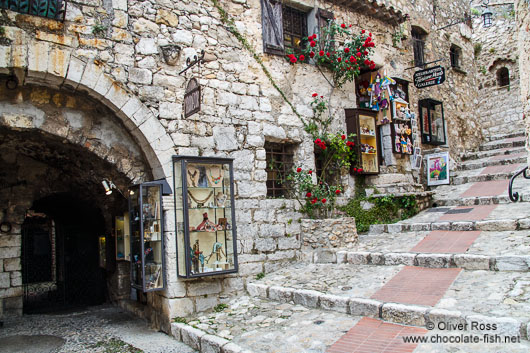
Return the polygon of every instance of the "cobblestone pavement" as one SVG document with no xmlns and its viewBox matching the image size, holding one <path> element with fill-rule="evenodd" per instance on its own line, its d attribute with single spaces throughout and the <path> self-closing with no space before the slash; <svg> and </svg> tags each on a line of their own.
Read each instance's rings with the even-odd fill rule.
<svg viewBox="0 0 530 353">
<path fill-rule="evenodd" d="M 134 317 L 117 307 L 105 305 L 68 313 L 61 313 L 50 315 L 25 315 L 18 318 L 4 320 L 4 327 L 0 329 L 0 352 L 2 344 L 2 339 L 12 336 L 21 335 L 48 335 L 60 337 L 66 340 L 64 345 L 58 349 L 53 351 L 58 353 L 85 352 L 117 352 L 188 353 L 195 352 L 194 350 L 163 333 L 151 330 L 145 321 Z"/>
</svg>

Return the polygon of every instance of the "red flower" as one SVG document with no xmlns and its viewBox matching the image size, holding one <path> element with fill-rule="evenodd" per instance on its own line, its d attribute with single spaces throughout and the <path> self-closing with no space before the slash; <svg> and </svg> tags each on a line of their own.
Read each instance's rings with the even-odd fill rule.
<svg viewBox="0 0 530 353">
<path fill-rule="evenodd" d="M 372 37 L 372 33 L 369 33 L 369 36 Z"/>
<path fill-rule="evenodd" d="M 350 62 L 354 62 L 355 61 L 355 57 L 353 56 L 354 55 L 350 56 L 350 60 L 349 58 Z"/>
<path fill-rule="evenodd" d="M 306 197 L 309 198 L 312 196 L 311 192 L 307 192 Z"/>
<path fill-rule="evenodd" d="M 326 148 L 327 148 L 325 144 L 322 144 L 320 145 L 321 149 L 326 150 Z"/>
<path fill-rule="evenodd" d="M 318 201 L 317 200 L 316 198 L 312 200 L 311 203 L 314 204 Z"/>
<path fill-rule="evenodd" d="M 366 49 L 364 52 L 364 55 L 368 55 L 368 51 Z"/>
<path fill-rule="evenodd" d="M 305 56 L 304 55 L 300 55 L 299 58 L 300 61 L 304 61 L 305 60 Z"/>
<path fill-rule="evenodd" d="M 359 168 L 358 170 L 359 172 L 363 172 L 363 168 Z"/>
<path fill-rule="evenodd" d="M 345 24 L 341 24 L 341 28 L 346 28 L 346 25 Z"/>
<path fill-rule="evenodd" d="M 363 34 L 366 32 L 364 29 L 360 32 Z"/>
<path fill-rule="evenodd" d="M 326 54 L 327 57 L 330 57 L 330 53 L 328 51 Z"/>
<path fill-rule="evenodd" d="M 353 168 L 354 172 L 358 172 L 358 169 L 357 168 Z"/>
<path fill-rule="evenodd" d="M 309 55 L 312 59 L 315 55 L 315 54 L 312 50 L 309 54 Z"/>
<path fill-rule="evenodd" d="M 312 174 L 312 170 L 309 170 L 308 173 L 309 174 L 311 175 Z"/>
<path fill-rule="evenodd" d="M 321 202 L 324 204 L 325 204 L 327 200 L 324 198 L 323 198 Z"/>
<path fill-rule="evenodd" d="M 370 69 L 373 70 L 377 67 L 375 66 L 377 65 L 373 64 L 371 66 L 370 64 Z"/>
<path fill-rule="evenodd" d="M 346 139 L 346 135 L 343 134 L 341 137 L 342 140 L 345 140 Z"/>
<path fill-rule="evenodd" d="M 362 56 L 361 52 L 358 52 L 356 53 L 357 57 L 361 57 Z"/>
<path fill-rule="evenodd" d="M 316 46 L 316 42 L 315 41 L 311 41 L 310 44 L 311 47 L 315 47 Z"/>
<path fill-rule="evenodd" d="M 364 62 L 366 66 L 372 65 L 371 64 L 370 60 L 366 59 Z"/>
<path fill-rule="evenodd" d="M 299 173 L 303 170 L 301 168 L 297 168 L 296 172 L 297 170 L 297 173 Z"/>
<path fill-rule="evenodd" d="M 339 195 L 341 192 L 341 190 L 337 190 L 335 191 L 336 195 Z"/>
<path fill-rule="evenodd" d="M 319 139 L 317 139 L 313 142 L 316 144 L 318 144 L 322 143 L 321 139 L 317 138 Z"/>
<path fill-rule="evenodd" d="M 323 50 L 322 49 L 319 53 L 320 56 L 324 56 L 324 54 L 325 54 Z"/>
<path fill-rule="evenodd" d="M 339 62 L 339 64 L 342 60 L 343 59 L 339 57 L 338 59 L 337 57 L 337 62 Z"/>
<path fill-rule="evenodd" d="M 349 53 L 350 49 L 346 47 L 344 50 L 345 53 Z"/>
<path fill-rule="evenodd" d="M 368 43 L 372 41 L 372 38 L 371 37 L 367 37 L 366 42 Z M 371 36 L 371 33 L 370 34 Z"/>
<path fill-rule="evenodd" d="M 291 57 L 290 62 L 293 63 L 293 64 L 297 62 L 297 59 L 295 57 Z"/>
<path fill-rule="evenodd" d="M 319 95 L 317 93 L 313 93 L 312 96 L 312 97 L 316 97 Z"/>
<path fill-rule="evenodd" d="M 349 27 L 351 28 L 352 26 L 350 23 Z"/>
</svg>

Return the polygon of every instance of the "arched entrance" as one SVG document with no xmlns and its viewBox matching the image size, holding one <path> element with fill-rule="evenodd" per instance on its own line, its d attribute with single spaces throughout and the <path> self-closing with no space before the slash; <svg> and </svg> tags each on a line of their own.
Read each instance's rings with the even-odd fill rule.
<svg viewBox="0 0 530 353">
<path fill-rule="evenodd" d="M 12 226 L 6 236 L 9 248 L 3 255 L 8 260 L 10 273 L 9 297 L 3 301 L 19 312 L 39 312 L 74 306 L 98 304 L 110 299 L 125 298 L 130 294 L 128 266 L 116 261 L 114 230 L 114 219 L 127 211 L 126 189 L 129 185 L 153 179 L 152 169 L 142 148 L 126 127 L 109 108 L 85 95 L 30 85 L 7 90 L 0 79 L 0 151 L 0 200 L 3 207 L 0 211 L 0 220 L 7 220 Z M 107 196 L 102 184 L 103 180 L 111 182 L 117 187 Z"/>
</svg>

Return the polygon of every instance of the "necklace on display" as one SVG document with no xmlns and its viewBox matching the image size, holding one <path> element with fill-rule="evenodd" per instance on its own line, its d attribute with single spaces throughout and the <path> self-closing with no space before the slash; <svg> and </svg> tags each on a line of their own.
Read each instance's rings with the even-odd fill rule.
<svg viewBox="0 0 530 353">
<path fill-rule="evenodd" d="M 222 173 L 222 169 L 219 167 L 211 167 L 210 169 L 209 167 L 209 172 L 211 180 L 214 184 L 218 184 L 222 179 L 223 177 Z M 212 172 L 212 170 L 215 168 L 218 172 L 218 176 L 214 176 Z"/>
<path fill-rule="evenodd" d="M 210 192 L 207 197 L 201 200 L 194 197 L 190 190 L 188 190 L 188 194 L 191 198 L 192 200 L 196 202 L 198 207 L 203 207 L 204 205 L 210 198 L 213 194 L 213 191 Z"/>
<path fill-rule="evenodd" d="M 189 180 L 190 180 L 193 187 L 197 187 L 197 183 L 196 176 L 198 175 L 198 171 L 196 168 L 194 173 L 191 173 L 189 169 L 188 168 L 187 174 L 188 172 Z"/>
</svg>

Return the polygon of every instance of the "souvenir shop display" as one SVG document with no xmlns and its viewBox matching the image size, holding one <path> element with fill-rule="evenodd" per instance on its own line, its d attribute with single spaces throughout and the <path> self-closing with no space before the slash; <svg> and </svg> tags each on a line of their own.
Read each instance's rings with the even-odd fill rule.
<svg viewBox="0 0 530 353">
<path fill-rule="evenodd" d="M 123 260 L 126 254 L 131 262 L 131 286 L 145 292 L 165 289 L 164 262 L 163 251 L 164 247 L 163 226 L 164 222 L 161 208 L 162 202 L 162 183 L 155 181 L 133 186 L 129 190 L 129 212 L 128 217 L 117 217 L 115 223 L 117 238 L 122 234 L 124 238 L 129 238 L 129 246 L 117 244 L 117 257 L 120 258 L 123 248 Z M 129 219 L 128 226 L 125 225 L 125 219 Z M 117 242 L 122 241 L 118 238 Z"/>
<path fill-rule="evenodd" d="M 396 81 L 384 73 L 375 71 L 360 75 L 356 82 L 359 107 L 363 109 L 368 109 L 377 112 L 377 125 L 382 125 L 392 123 L 392 95 L 391 86 L 395 85 Z"/>
<path fill-rule="evenodd" d="M 442 145 L 446 144 L 446 136 L 443 103 L 432 99 L 419 100 L 420 120 L 422 143 L 433 145 Z"/>
<path fill-rule="evenodd" d="M 357 151 L 358 163 L 351 167 L 358 170 L 362 169 L 361 173 L 366 174 L 378 174 L 381 156 L 380 155 L 380 145 L 378 129 L 376 122 L 376 118 L 377 112 L 364 109 L 346 109 L 346 117 L 347 133 L 356 135 L 355 147 Z"/>
<path fill-rule="evenodd" d="M 390 87 L 392 103 L 392 116 L 391 133 L 393 152 L 399 154 L 413 155 L 415 142 L 414 133 L 417 128 L 415 113 L 411 112 L 409 108 L 408 95 L 408 82 L 394 77 L 395 84 Z"/>
<path fill-rule="evenodd" d="M 175 156 L 173 160 L 174 166 L 174 177 L 177 249 L 177 272 L 180 277 L 189 278 L 238 272 L 237 260 L 233 180 L 233 160 L 226 158 L 192 157 Z"/>
</svg>

